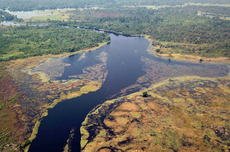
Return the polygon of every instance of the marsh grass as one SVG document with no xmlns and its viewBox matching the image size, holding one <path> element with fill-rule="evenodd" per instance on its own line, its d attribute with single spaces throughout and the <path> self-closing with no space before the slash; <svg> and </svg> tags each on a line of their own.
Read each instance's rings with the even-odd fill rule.
<svg viewBox="0 0 230 152">
<path fill-rule="evenodd" d="M 225 125 L 230 117 L 228 113 L 223 114 L 222 112 L 229 110 L 230 106 L 218 106 L 230 100 L 228 91 L 223 92 L 221 87 L 219 87 L 220 83 L 225 84 L 230 84 L 229 80 L 225 78 L 216 79 L 214 78 L 188 77 L 181 77 L 179 78 L 173 78 L 174 83 L 171 83 L 167 80 L 152 86 L 146 90 L 151 95 L 148 99 L 142 98 L 142 91 L 114 100 L 106 102 L 102 105 L 103 109 L 100 110 L 100 113 L 93 113 L 88 114 L 81 129 L 83 145 L 82 146 L 82 151 L 88 151 L 100 149 L 102 147 L 112 147 L 126 151 L 127 149 L 131 150 L 140 150 L 144 147 L 146 151 L 167 151 L 171 150 L 176 151 L 181 151 L 186 150 L 194 151 L 198 148 L 204 151 L 210 151 L 208 150 L 218 151 L 222 149 L 228 150 L 230 147 L 226 146 L 227 141 L 222 140 L 215 134 L 215 129 L 210 129 L 214 126 L 223 126 L 228 129 L 230 127 Z M 95 136 L 91 141 L 86 141 L 89 136 L 91 136 L 87 131 L 87 126 L 94 125 L 94 119 L 96 118 L 100 119 L 100 115 L 105 115 L 104 124 L 99 123 L 95 129 Z M 114 104 L 112 112 L 108 113 L 107 112 L 109 106 Z M 216 106 L 211 104 L 216 102 L 208 99 L 214 99 L 219 102 Z M 108 141 L 104 141 L 103 139 L 108 137 L 112 138 Z M 218 144 L 216 140 L 220 140 L 223 144 Z M 103 136 L 96 133 L 96 132 L 103 132 Z M 109 129 L 102 128 L 105 124 Z M 230 88 L 226 86 L 224 90 L 229 90 Z M 102 141 L 100 145 L 96 144 L 100 141 Z M 220 94 L 224 94 L 224 96 L 220 96 Z M 110 134 L 112 130 L 114 134 Z"/>
</svg>

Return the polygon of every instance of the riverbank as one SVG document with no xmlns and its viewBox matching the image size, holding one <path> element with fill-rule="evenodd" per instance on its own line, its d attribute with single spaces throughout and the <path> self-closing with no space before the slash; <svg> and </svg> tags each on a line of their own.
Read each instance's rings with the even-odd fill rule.
<svg viewBox="0 0 230 152">
<path fill-rule="evenodd" d="M 88 112 L 98 105 L 109 99 L 129 94 L 141 89 L 149 87 L 152 84 L 175 77 L 187 75 L 196 75 L 206 77 L 215 77 L 226 76 L 230 70 L 226 66 L 222 65 L 203 64 L 185 63 L 176 61 L 170 62 L 151 55 L 145 50 L 150 46 L 150 42 L 142 37 L 126 37 L 121 35 L 117 36 L 110 33 L 111 40 L 110 44 L 98 50 L 98 52 L 108 52 L 108 59 L 107 64 L 108 75 L 100 90 L 90 94 L 84 95 L 78 98 L 59 103 L 59 104 L 49 111 L 49 115 L 42 120 L 40 128 L 36 138 L 31 145 L 31 151 L 38 149 L 42 151 L 53 149 L 56 151 L 61 151 L 64 147 L 70 131 L 74 127 L 76 127 L 76 133 L 71 145 L 73 151 L 80 151 L 80 139 L 81 135 L 79 131 L 81 124 Z M 64 62 L 72 66 L 67 66 L 61 79 L 65 79 L 73 75 L 72 71 L 77 71 L 82 62 L 91 62 L 97 51 L 79 55 L 68 58 Z M 54 65 L 54 64 L 43 63 L 43 68 L 47 65 Z M 53 147 L 53 143 L 58 143 L 58 147 Z M 57 135 L 56 132 L 65 132 L 61 135 Z M 57 71 L 55 65 L 51 69 Z M 84 67 L 88 67 L 88 63 L 82 66 Z M 40 68 L 33 69 L 38 71 Z M 49 132 L 49 134 L 44 134 L 45 132 Z M 45 145 L 44 147 L 40 147 L 40 145 Z M 60 72 L 56 72 L 57 76 Z M 131 73 L 133 77 L 129 77 Z M 88 71 L 87 69 L 83 71 Z"/>
<path fill-rule="evenodd" d="M 88 84 L 84 85 L 81 89 L 80 87 L 80 91 L 79 91 L 68 93 L 68 95 L 64 94 L 61 97 L 60 95 L 60 99 L 55 99 L 51 105 L 44 106 L 42 107 L 46 109 L 46 110 L 39 119 L 34 126 L 33 130 L 29 139 L 30 143 L 31 142 L 35 139 L 38 132 L 39 127 L 41 122 L 39 121 L 43 118 L 47 116 L 48 116 L 48 110 L 55 107 L 57 104 L 65 100 L 79 97 L 84 94 L 87 94 L 91 92 L 94 92 L 100 89 L 101 85 L 101 84 L 94 82 L 90 82 L 90 84 Z M 26 147 L 25 147 L 24 151 L 27 152 L 28 152 L 29 148 L 30 148 L 30 144 Z"/>
<path fill-rule="evenodd" d="M 15 107 L 11 113 L 7 112 L 7 114 L 4 119 L 4 125 L 1 125 L 3 131 L 5 130 L 4 126 L 9 126 L 13 123 L 18 125 L 14 126 L 20 128 L 19 130 L 26 129 L 27 131 L 21 135 L 19 140 L 15 144 L 23 143 L 24 140 L 28 139 L 31 141 L 35 139 L 39 128 L 40 120 L 48 115 L 48 109 L 52 108 L 58 103 L 64 100 L 73 98 L 78 97 L 84 94 L 98 90 L 101 86 L 103 80 L 98 81 L 88 80 L 82 76 L 80 81 L 76 78 L 70 81 L 61 82 L 59 81 L 55 81 L 51 82 L 50 79 L 46 79 L 47 73 L 49 77 L 49 75 L 53 73 L 55 74 L 55 71 L 49 70 L 50 73 L 39 72 L 31 73 L 27 73 L 28 70 L 39 66 L 40 64 L 45 63 L 49 60 L 53 65 L 61 67 L 67 65 L 58 60 L 52 60 L 54 59 L 61 58 L 61 59 L 81 53 L 86 52 L 93 51 L 105 45 L 110 42 L 100 43 L 97 47 L 83 49 L 77 52 L 58 54 L 60 55 L 46 55 L 15 60 L 0 63 L 5 65 L 7 70 L 3 69 L 4 70 L 0 72 L 8 73 L 13 78 L 11 78 L 15 85 L 21 92 L 25 94 L 23 102 L 19 100 L 16 103 L 12 102 L 8 107 Z M 104 77 L 106 73 L 101 72 L 96 69 L 92 69 L 89 71 L 96 70 Z M 14 120 L 14 112 L 19 113 L 16 119 Z M 35 116 L 31 116 L 30 110 L 37 114 Z M 12 132 L 7 132 L 11 135 L 16 133 Z M 28 151 L 29 147 L 28 146 L 24 149 Z M 36 92 L 37 95 L 30 96 Z M 8 149 L 11 147 L 6 147 L 3 149 Z M 6 112 L 5 110 L 1 110 L 1 112 Z M 27 126 L 35 126 L 32 128 Z M 25 124 L 22 127 L 21 123 Z M 14 146 L 13 146 L 13 148 L 19 148 Z M 9 127 L 13 129 L 15 127 Z M 47 95 L 43 94 L 46 92 Z M 7 118 L 11 118 L 10 120 Z M 21 98 L 21 96 L 18 97 Z"/>
<path fill-rule="evenodd" d="M 219 62 L 230 63 L 229 57 L 223 57 L 227 55 L 225 54 L 224 56 L 223 52 L 214 52 L 213 50 L 214 44 L 202 44 L 182 43 L 166 42 L 154 40 L 150 38 L 151 37 L 147 35 L 135 34 L 127 34 L 120 32 L 115 32 L 111 29 L 110 31 L 101 29 L 95 29 L 97 30 L 101 30 L 110 33 L 127 36 L 144 36 L 152 42 L 154 41 L 155 42 L 159 43 L 155 45 L 153 53 L 159 57 L 164 57 L 177 60 L 192 62 L 212 62 L 216 63 Z M 52 12 L 55 13 L 51 16 L 54 16 L 58 14 L 61 15 L 61 13 L 65 13 L 67 10 L 60 11 L 56 10 Z M 90 28 L 86 26 L 82 26 L 81 28 L 92 29 L 94 28 Z M 212 51 L 208 53 L 209 49 L 212 49 Z M 46 11 L 47 13 L 51 13 L 51 11 Z M 75 25 L 72 23 L 68 25 Z M 68 15 L 64 15 L 66 16 L 70 15 L 69 13 Z M 52 19 L 50 20 L 54 20 L 56 19 Z M 44 20 L 44 22 L 48 22 L 46 21 Z M 218 46 L 216 49 L 218 50 Z M 81 21 L 76 21 L 79 22 Z"/>
<path fill-rule="evenodd" d="M 38 118 L 32 133 L 29 139 L 31 141 L 30 142 L 36 138 L 40 124 L 40 120 L 45 117 L 48 116 L 48 109 L 54 108 L 57 104 L 65 100 L 79 97 L 84 94 L 87 94 L 91 92 L 94 92 L 100 89 L 102 84 L 105 80 L 107 73 L 100 70 L 100 66 L 99 69 L 90 69 L 88 68 L 88 73 L 89 74 L 85 73 L 91 77 L 89 79 L 86 75 L 85 77 L 84 74 L 79 76 L 81 79 L 76 78 L 71 80 L 71 81 L 62 82 L 56 81 L 48 82 L 42 81 L 41 86 L 43 84 L 47 87 L 41 87 L 43 88 L 37 90 L 48 91 L 50 92 L 48 96 L 49 100 L 54 100 L 49 104 L 45 104 L 41 105 L 41 106 L 43 110 L 42 115 Z M 99 59 L 103 62 L 96 65 L 105 66 L 106 66 L 106 54 L 102 54 Z M 60 93 L 51 93 L 58 88 Z M 29 151 L 29 144 L 25 149 L 25 151 Z M 97 77 L 98 80 L 89 80 L 91 79 L 95 79 L 92 77 Z M 99 73 L 96 75 L 92 75 L 91 73 L 95 73 L 93 72 Z M 90 49 L 85 49 L 81 51 L 83 52 L 88 50 Z M 99 77 L 101 77 L 104 79 L 99 80 Z M 43 62 L 44 64 L 47 62 Z M 55 94 L 59 94 L 58 96 Z M 58 69 L 53 68 L 56 70 Z M 50 64 L 50 63 L 51 62 L 47 63 Z"/>
<path fill-rule="evenodd" d="M 105 31 L 103 32 L 112 33 L 116 35 L 122 35 L 130 37 L 144 37 L 151 42 L 156 42 L 161 43 L 161 45 L 156 45 L 152 46 L 152 52 L 150 52 L 154 54 L 158 57 L 161 57 L 176 60 L 190 62 L 197 62 L 216 63 L 230 63 L 230 58 L 228 57 L 207 57 L 190 54 L 186 54 L 178 53 L 178 49 L 173 50 L 175 49 L 165 46 L 167 47 L 162 46 L 162 44 L 165 44 L 167 45 L 167 43 L 173 44 L 173 42 L 160 42 L 151 38 L 149 35 L 136 34 L 132 35 L 128 34 L 125 34 L 121 32 L 107 31 Z M 103 31 L 103 29 L 97 29 L 95 30 L 102 31 Z M 83 28 L 90 29 L 92 28 L 84 27 L 80 27 Z M 183 49 L 180 49 L 179 52 L 183 52 Z M 179 43 L 175 43 L 175 45 L 177 45 L 181 43 Z M 195 46 L 192 44 L 188 44 L 193 46 L 191 46 L 191 47 Z M 162 50 L 160 52 L 156 51 L 158 50 Z M 184 45 L 184 44 L 180 44 L 182 45 Z M 188 45 L 187 43 L 186 45 Z"/>
<path fill-rule="evenodd" d="M 125 151 L 159 151 L 163 149 L 167 151 L 171 150 L 176 151 L 184 151 L 188 150 L 193 151 L 200 149 L 204 151 L 208 150 L 211 146 L 213 150 L 221 150 L 219 149 L 229 150 L 230 147 L 225 145 L 226 143 L 230 143 L 229 139 L 224 141 L 224 137 L 229 138 L 228 130 L 229 128 L 229 113 L 221 114 L 225 111 L 229 110 L 230 81 L 229 77 L 223 78 L 205 78 L 190 76 L 179 77 L 166 80 L 151 86 L 147 89 L 113 100 L 107 101 L 100 106 L 92 110 L 87 116 L 85 120 L 82 124 L 81 131 L 82 136 L 81 141 L 81 150 L 84 151 L 116 150 Z M 143 92 L 147 92 L 148 96 L 143 98 Z"/>
<path fill-rule="evenodd" d="M 204 57 L 196 55 L 188 54 L 183 54 L 178 52 L 178 50 L 176 53 L 174 49 L 169 47 L 165 47 L 161 45 L 154 45 L 153 47 L 152 45 L 152 49 L 151 53 L 152 53 L 159 57 L 162 57 L 175 60 L 190 62 L 199 62 L 216 63 L 230 63 L 230 58 L 226 57 Z M 151 42 L 157 41 L 152 39 L 151 40 L 150 36 L 146 35 L 145 34 L 145 38 Z M 163 42 L 166 43 L 167 45 L 167 42 Z M 168 42 L 171 43 L 173 42 Z M 162 41 L 161 43 L 163 43 Z"/>
</svg>

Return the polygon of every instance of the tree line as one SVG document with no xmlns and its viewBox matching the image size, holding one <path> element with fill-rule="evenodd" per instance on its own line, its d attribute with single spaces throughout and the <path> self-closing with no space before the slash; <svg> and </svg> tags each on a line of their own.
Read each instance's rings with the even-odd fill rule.
<svg viewBox="0 0 230 152">
<path fill-rule="evenodd" d="M 0 19 L 1 23 L 3 21 L 11 21 L 16 20 L 14 21 L 19 21 L 22 19 L 19 19 L 15 16 L 8 13 L 2 10 L 0 10 Z"/>
<path fill-rule="evenodd" d="M 187 53 L 192 54 L 198 54 L 204 56 L 210 56 L 211 53 L 213 57 L 214 56 L 230 56 L 229 47 L 230 49 L 230 21 L 222 20 L 217 17 L 211 18 L 197 15 L 197 10 L 194 10 L 194 6 L 186 6 L 188 7 L 170 8 L 164 8 L 156 10 L 151 9 L 139 8 L 112 8 L 108 9 L 88 10 L 78 11 L 80 10 L 70 11 L 75 14 L 71 16 L 71 20 L 73 20 L 68 23 L 71 24 L 91 28 L 102 29 L 102 30 L 131 35 L 150 35 L 154 39 L 158 41 L 167 42 L 181 43 L 186 44 L 192 44 L 198 47 L 193 47 L 192 51 L 187 51 Z M 77 22 L 74 20 L 79 20 L 82 22 Z"/>
<path fill-rule="evenodd" d="M 156 6 L 165 5 L 175 6 L 178 5 L 183 5 L 190 2 L 195 3 L 200 3 L 221 4 L 230 4 L 229 0 L 177 0 L 65 0 L 67 1 L 59 0 L 48 0 L 50 1 L 44 0 L 38 0 L 40 1 L 34 0 L 1 0 L 0 3 L 0 8 L 3 9 L 7 9 L 7 8 L 12 11 L 22 11 L 43 10 L 47 9 L 68 8 L 78 8 L 93 7 L 97 6 L 111 8 L 115 7 L 130 6 L 151 5 L 158 5 Z"/>
<path fill-rule="evenodd" d="M 111 40 L 108 34 L 94 32 L 90 30 L 79 29 L 71 27 L 65 28 L 67 27 L 63 27 L 51 25 L 50 26 L 40 27 L 38 26 L 34 27 L 30 26 L 12 27 L 0 27 L 0 61 L 5 61 L 9 60 L 29 57 L 34 56 L 40 56 L 44 54 L 59 54 L 65 52 L 75 52 L 85 48 L 89 48 L 100 45 L 98 43 L 107 42 Z"/>
</svg>

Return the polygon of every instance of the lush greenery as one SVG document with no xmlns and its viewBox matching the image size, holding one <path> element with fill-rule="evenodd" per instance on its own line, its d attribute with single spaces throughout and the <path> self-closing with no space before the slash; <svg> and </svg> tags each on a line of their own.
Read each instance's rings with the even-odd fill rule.
<svg viewBox="0 0 230 152">
<path fill-rule="evenodd" d="M 0 61 L 4 61 L 13 59 L 24 58 L 34 56 L 40 56 L 44 54 L 59 54 L 65 52 L 73 52 L 78 51 L 81 49 L 97 46 L 101 43 L 110 40 L 109 36 L 107 34 L 94 32 L 89 30 L 80 29 L 69 27 L 52 26 L 40 27 L 39 26 L 35 27 L 25 26 L 20 27 L 1 27 L 0 34 Z"/>
<path fill-rule="evenodd" d="M 73 22 L 76 26 L 77 25 L 90 28 L 103 29 L 103 30 L 132 35 L 140 35 L 142 34 L 149 35 L 155 40 L 154 43 L 162 45 L 166 47 L 173 47 L 170 45 L 173 45 L 174 49 L 178 49 L 183 50 L 184 53 L 192 54 L 196 54 L 204 56 L 226 56 L 230 57 L 230 51 L 229 53 L 230 43 L 230 21 L 222 20 L 217 17 L 212 18 L 203 16 L 198 16 L 197 13 L 199 7 L 187 6 L 188 7 L 172 8 L 164 8 L 157 10 L 141 8 L 117 8 L 109 9 L 87 10 L 80 11 L 78 10 L 72 11 L 70 12 L 76 14 L 69 17 Z M 175 44 L 169 44 L 163 42 L 172 42 Z M 75 22 L 80 20 L 82 22 Z"/>
<path fill-rule="evenodd" d="M 152 5 L 172 5 L 170 6 L 177 5 L 185 5 L 183 4 L 190 2 L 197 3 L 201 3 L 222 4 L 229 4 L 229 0 L 178 0 L 129 0 L 68 0 L 64 1 L 60 0 L 48 0 L 50 1 L 44 0 L 38 0 L 40 1 L 34 0 L 20 0 L 20 3 L 19 0 L 1 0 L 0 3 L 0 7 L 1 9 L 5 9 L 9 8 L 9 10 L 16 11 L 21 11 L 42 10 L 46 9 L 67 8 L 80 8 L 97 6 L 106 7 L 110 7 L 131 6 Z"/>
<path fill-rule="evenodd" d="M 100 5 L 105 4 L 107 0 L 69 0 L 65 1 L 61 0 L 48 0 L 50 1 L 44 0 L 39 0 L 41 1 L 33 0 L 20 0 L 20 3 L 19 0 L 1 0 L 0 3 L 0 8 L 5 9 L 9 7 L 9 10 L 16 11 L 23 11 L 42 10 L 48 9 L 65 8 L 76 8 L 88 6 Z"/>
<path fill-rule="evenodd" d="M 0 10 L 0 22 L 5 21 L 13 21 L 11 20 L 19 21 L 16 16 L 14 16 L 4 11 Z"/>
<path fill-rule="evenodd" d="M 143 92 L 143 97 L 147 97 L 148 96 L 147 92 Z"/>
</svg>

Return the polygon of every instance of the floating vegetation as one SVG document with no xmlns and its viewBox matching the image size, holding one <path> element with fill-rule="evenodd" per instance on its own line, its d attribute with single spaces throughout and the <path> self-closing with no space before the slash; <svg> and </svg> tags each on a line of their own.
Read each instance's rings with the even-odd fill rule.
<svg viewBox="0 0 230 152">
<path fill-rule="evenodd" d="M 69 64 L 64 63 L 63 60 L 66 56 L 57 57 L 53 58 L 45 57 L 40 57 L 16 60 L 11 62 L 8 66 L 7 72 L 9 73 L 14 81 L 18 87 L 18 92 L 23 95 L 19 100 L 16 107 L 20 108 L 23 114 L 19 119 L 23 122 L 25 131 L 27 129 L 27 134 L 23 136 L 22 140 L 27 139 L 31 141 L 35 138 L 38 131 L 39 126 L 41 118 L 48 115 L 48 109 L 54 107 L 58 103 L 64 100 L 69 99 L 80 96 L 84 94 L 98 90 L 104 82 L 108 72 L 106 69 L 107 54 L 103 51 L 98 57 L 100 63 L 85 68 L 82 75 L 76 75 L 76 78 L 73 78 L 65 80 L 55 80 L 56 77 L 61 77 L 63 73 L 66 66 L 69 66 Z M 1 115 L 4 119 L 10 117 L 7 115 Z M 28 150 L 30 146 L 26 146 L 24 150 Z"/>
<path fill-rule="evenodd" d="M 25 71 L 27 72 L 31 75 L 32 75 L 36 73 L 40 75 L 40 77 L 43 81 L 44 82 L 48 82 L 48 80 L 50 80 L 56 77 L 61 77 L 64 70 L 66 66 L 68 66 L 70 65 L 65 63 L 64 64 L 63 59 L 67 57 L 68 56 L 62 56 L 64 57 L 50 58 L 46 61 L 42 63 L 37 66 L 27 70 Z"/>
<path fill-rule="evenodd" d="M 78 61 L 80 61 L 85 58 L 85 53 L 81 53 L 83 54 L 79 57 Z"/>
<path fill-rule="evenodd" d="M 88 115 L 82 124 L 81 131 L 82 136 L 81 141 L 81 145 L 82 151 L 100 151 L 104 150 L 117 151 L 176 151 L 204 151 L 230 151 L 230 111 L 230 80 L 227 78 L 205 78 L 188 76 L 188 77 L 171 78 L 172 82 L 166 80 L 152 86 L 144 91 L 148 91 L 148 97 L 143 98 L 143 91 L 138 92 L 127 96 L 105 102 L 100 106 L 92 110 Z"/>
<path fill-rule="evenodd" d="M 97 58 L 99 59 L 100 63 L 94 65 L 89 67 L 84 68 L 83 70 L 83 74 L 79 75 L 72 76 L 68 76 L 71 78 L 80 79 L 87 79 L 92 81 L 96 81 L 102 83 L 104 82 L 107 76 L 108 72 L 108 70 L 106 68 L 107 57 L 107 53 L 105 52 L 101 52 Z"/>
<path fill-rule="evenodd" d="M 177 64 L 169 63 L 167 64 L 163 62 L 159 62 L 149 58 L 143 57 L 141 59 L 143 63 L 144 61 L 144 66 L 143 68 L 146 73 L 146 74 L 138 78 L 137 82 L 133 85 L 121 90 L 118 94 L 122 95 L 126 95 L 130 93 L 128 92 L 133 92 L 138 91 L 144 88 L 148 88 L 151 85 L 163 81 L 167 79 L 171 82 L 171 78 L 181 76 L 195 76 L 216 78 L 219 77 L 224 77 L 228 76 L 229 71 L 229 67 L 225 65 L 207 64 L 193 64 L 189 66 L 185 63 Z"/>
</svg>

